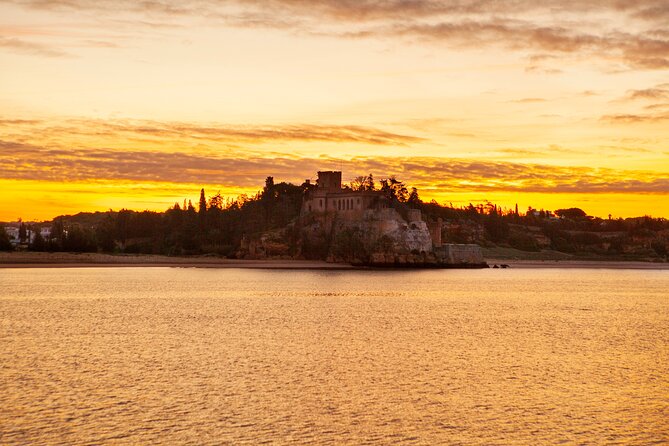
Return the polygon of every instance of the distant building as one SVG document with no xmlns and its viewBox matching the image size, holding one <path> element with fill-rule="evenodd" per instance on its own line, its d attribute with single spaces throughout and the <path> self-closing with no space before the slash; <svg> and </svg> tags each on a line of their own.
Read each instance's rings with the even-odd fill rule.
<svg viewBox="0 0 669 446">
<path fill-rule="evenodd" d="M 10 226 L 3 227 L 9 238 L 9 240 L 11 244 L 16 246 L 20 243 L 19 236 L 19 229 L 18 227 Z"/>
<path fill-rule="evenodd" d="M 396 201 L 387 191 L 373 190 L 355 190 L 342 184 L 342 171 L 319 171 L 315 188 L 307 180 L 300 217 L 292 229 L 262 234 L 259 238 L 243 238 L 238 256 L 244 258 L 263 258 L 289 255 L 291 239 L 295 237 L 294 229 L 298 230 L 295 257 L 318 258 L 330 261 L 377 266 L 408 267 L 481 267 L 485 265 L 480 247 L 476 245 L 442 244 L 442 219 L 431 217 L 428 222 L 423 219 L 421 210 L 415 204 Z M 273 178 L 267 178 L 266 190 L 273 184 Z"/>
<path fill-rule="evenodd" d="M 42 238 L 46 240 L 50 238 L 51 232 L 51 227 L 44 227 L 40 228 L 40 234 Z"/>
<path fill-rule="evenodd" d="M 408 251 L 426 252 L 442 245 L 442 220 L 438 219 L 428 224 L 423 220 L 420 209 L 405 209 L 403 216 L 391 207 L 388 193 L 378 190 L 354 190 L 346 186 L 342 186 L 342 171 L 318 171 L 316 188 L 309 189 L 304 198 L 301 213 L 302 217 L 309 216 L 319 223 L 311 228 L 317 231 L 323 230 L 333 238 L 335 234 L 347 228 L 357 228 L 372 239 L 386 235 Z"/>
<path fill-rule="evenodd" d="M 356 191 L 348 187 L 342 187 L 342 171 L 318 171 L 317 186 L 309 191 L 305 197 L 302 208 L 302 214 L 313 212 L 330 213 L 337 212 L 351 213 L 360 212 L 374 208 L 388 208 L 386 196 L 382 192 L 374 190 Z"/>
<path fill-rule="evenodd" d="M 44 227 L 37 229 L 30 229 L 33 227 L 29 225 L 26 229 L 26 237 L 22 244 L 30 244 L 34 243 L 38 230 L 39 233 L 44 240 L 49 240 L 51 232 L 51 227 Z M 10 243 L 15 246 L 22 245 L 21 241 L 19 235 L 21 229 L 17 226 L 5 226 L 4 228 L 9 238 Z"/>
</svg>

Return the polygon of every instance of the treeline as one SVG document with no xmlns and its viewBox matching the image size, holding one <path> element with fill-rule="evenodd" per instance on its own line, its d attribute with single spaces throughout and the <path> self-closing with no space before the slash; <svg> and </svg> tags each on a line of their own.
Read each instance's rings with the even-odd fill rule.
<svg viewBox="0 0 669 446">
<path fill-rule="evenodd" d="M 42 238 L 37 227 L 25 226 L 21 235 L 26 239 L 26 230 L 35 234 L 26 249 L 38 251 L 105 252 L 175 255 L 210 254 L 233 257 L 239 249 L 243 238 L 278 229 L 288 229 L 292 249 L 298 242 L 300 228 L 296 228 L 304 195 L 315 186 L 307 182 L 298 186 L 284 182 L 275 184 L 272 177 L 267 177 L 264 189 L 252 197 L 242 196 L 234 200 L 224 200 L 220 193 L 209 197 L 201 190 L 199 202 L 195 205 L 188 201 L 176 204 L 164 212 L 120 210 L 57 217 L 51 223 L 51 234 Z M 444 242 L 461 243 L 475 243 L 489 247 L 508 247 L 527 251 L 552 250 L 569 253 L 583 252 L 600 255 L 615 255 L 633 253 L 666 257 L 669 240 L 669 220 L 648 217 L 619 219 L 603 219 L 589 216 L 578 208 L 563 209 L 553 212 L 529 208 L 526 212 L 503 209 L 492 203 L 458 208 L 422 201 L 417 190 L 393 177 L 376 182 L 371 174 L 353 180 L 346 188 L 357 190 L 377 190 L 387 197 L 389 204 L 406 217 L 409 208 L 418 208 L 427 222 L 442 219 L 444 225 L 442 236 Z M 0 250 L 13 249 L 6 234 L 0 226 Z"/>
<path fill-rule="evenodd" d="M 605 219 L 588 215 L 579 208 L 558 209 L 554 212 L 529 208 L 524 214 L 516 210 L 503 210 L 492 203 L 476 206 L 470 205 L 464 208 L 443 207 L 434 203 L 428 204 L 422 203 L 424 214 L 441 216 L 445 220 L 444 241 L 456 243 L 477 243 L 486 247 L 508 247 L 530 252 L 550 250 L 571 254 L 580 254 L 586 256 L 608 256 L 636 258 L 667 257 L 669 242 L 669 220 L 662 218 L 653 218 L 648 216 L 632 218 Z"/>
<path fill-rule="evenodd" d="M 270 176 L 263 191 L 252 197 L 241 196 L 235 200 L 225 201 L 219 193 L 207 198 L 203 188 L 197 208 L 190 201 L 176 204 L 164 212 L 144 211 L 140 212 L 128 210 L 88 213 L 57 217 L 51 223 L 51 232 L 48 238 L 41 237 L 38 228 L 34 228 L 34 240 L 26 246 L 35 251 L 104 252 L 174 255 L 211 254 L 232 256 L 238 248 L 243 236 L 286 226 L 299 215 L 304 192 L 312 185 L 306 184 L 298 186 L 283 182 L 275 184 Z M 0 249 L 12 249 L 9 243 L 2 245 L 4 229 L 0 235 Z"/>
</svg>

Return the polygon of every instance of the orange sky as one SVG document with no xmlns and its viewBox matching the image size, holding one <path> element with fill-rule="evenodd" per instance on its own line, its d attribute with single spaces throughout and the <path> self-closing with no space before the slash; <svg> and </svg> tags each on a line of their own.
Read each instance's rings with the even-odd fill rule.
<svg viewBox="0 0 669 446">
<path fill-rule="evenodd" d="M 377 178 L 393 175 L 418 188 L 423 198 L 458 205 L 489 200 L 508 207 L 552 209 L 577 206 L 596 216 L 669 216 L 669 11 L 666 1 L 616 2 L 601 0 L 561 1 L 550 7 L 539 1 L 323 0 L 198 0 L 138 2 L 129 0 L 13 0 L 0 5 L 0 220 L 48 219 L 60 214 L 121 208 L 161 210 L 188 197 L 196 202 L 200 187 L 231 196 L 260 190 L 266 176 L 296 182 L 315 177 L 316 170 L 343 169 L 345 179 L 372 172 Z"/>
</svg>

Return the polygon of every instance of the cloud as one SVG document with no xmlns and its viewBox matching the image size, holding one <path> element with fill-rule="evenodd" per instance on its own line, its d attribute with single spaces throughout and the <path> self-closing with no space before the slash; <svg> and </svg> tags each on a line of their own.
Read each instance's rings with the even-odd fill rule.
<svg viewBox="0 0 669 446">
<path fill-rule="evenodd" d="M 514 20 L 491 19 L 478 21 L 468 20 L 431 23 L 405 23 L 384 27 L 368 29 L 342 34 L 349 37 L 359 38 L 399 36 L 457 47 L 470 48 L 484 46 L 501 47 L 512 50 L 535 51 L 560 56 L 574 54 L 600 57 L 615 58 L 632 67 L 650 69 L 660 69 L 669 68 L 669 40 L 648 38 L 641 34 L 634 34 L 623 32 L 610 32 L 599 35 L 562 26 L 544 26 L 524 21 Z M 540 70 L 540 66 L 534 63 L 527 67 L 531 70 Z M 556 68 L 544 69 L 544 71 L 560 72 Z"/>
<path fill-rule="evenodd" d="M 644 109 L 649 110 L 668 109 L 669 109 L 669 103 L 658 103 L 654 104 L 651 104 L 644 107 Z"/>
<path fill-rule="evenodd" d="M 68 57 L 69 55 L 64 52 L 47 45 L 28 41 L 16 38 L 0 37 L 0 47 L 16 53 L 23 54 L 50 57 Z"/>
<path fill-rule="evenodd" d="M 617 124 L 624 123 L 654 123 L 661 122 L 669 120 L 669 113 L 660 113 L 656 114 L 620 114 L 606 115 L 601 118 L 601 120 L 611 123 Z"/>
<path fill-rule="evenodd" d="M 538 103 L 547 102 L 547 99 L 541 98 L 521 98 L 523 99 L 514 100 L 509 102 L 516 103 L 524 104 L 527 103 Z"/>
<path fill-rule="evenodd" d="M 42 122 L 41 120 L 29 119 L 0 119 L 0 126 L 23 126 L 28 125 L 32 126 L 38 124 Z"/>
<path fill-rule="evenodd" d="M 54 122 L 27 120 L 0 120 L 0 125 L 11 124 L 14 131 L 30 134 L 38 131 L 42 137 L 74 136 L 78 135 L 124 139 L 140 139 L 144 140 L 152 138 L 162 140 L 229 142 L 250 142 L 257 143 L 287 141 L 354 143 L 374 145 L 405 146 L 426 141 L 424 138 L 391 132 L 376 128 L 363 126 L 347 125 L 292 124 L 284 125 L 230 125 L 214 123 L 207 125 L 179 122 L 165 122 L 146 120 L 120 120 L 69 119 L 63 122 Z"/>
<path fill-rule="evenodd" d="M 495 0 L 318 0 L 233 0 L 222 2 L 214 0 L 151 1 L 117 0 L 13 0 L 24 7 L 72 12 L 94 11 L 102 18 L 118 18 L 120 14 L 135 14 L 138 23 L 143 21 L 176 23 L 188 19 L 219 26 L 275 29 L 297 34 L 352 38 L 401 39 L 417 40 L 456 48 L 485 46 L 534 53 L 538 56 L 560 58 L 567 56 L 595 58 L 606 63 L 623 63 L 630 67 L 644 69 L 669 69 L 669 33 L 665 32 L 668 17 L 666 0 L 648 0 L 641 2 L 598 0 L 566 0 L 559 3 L 530 0 L 517 0 L 502 2 Z M 556 73 L 560 67 L 544 67 L 535 59 L 530 62 L 529 70 Z"/>
<path fill-rule="evenodd" d="M 260 187 L 265 177 L 272 174 L 276 179 L 297 182 L 314 176 L 319 169 L 342 168 L 348 177 L 371 172 L 379 178 L 394 175 L 425 192 L 476 191 L 607 193 L 669 193 L 669 180 L 666 174 L 646 172 L 542 165 L 425 157 L 385 157 L 375 158 L 359 157 L 349 160 L 326 157 L 297 158 L 286 156 L 235 158 L 205 154 L 136 150 L 88 149 L 57 149 L 9 141 L 0 141 L 0 179 L 56 181 L 62 182 L 108 180 L 123 182 L 154 182 L 222 185 L 233 188 L 247 188 Z"/>
<path fill-rule="evenodd" d="M 635 90 L 630 90 L 625 98 L 625 99 L 630 100 L 654 100 L 669 99 L 669 84 L 663 83 L 651 88 Z"/>
<path fill-rule="evenodd" d="M 113 42 L 97 40 L 86 40 L 82 42 L 82 43 L 87 46 L 91 47 L 102 48 L 119 48 L 122 47 L 118 44 Z"/>
</svg>

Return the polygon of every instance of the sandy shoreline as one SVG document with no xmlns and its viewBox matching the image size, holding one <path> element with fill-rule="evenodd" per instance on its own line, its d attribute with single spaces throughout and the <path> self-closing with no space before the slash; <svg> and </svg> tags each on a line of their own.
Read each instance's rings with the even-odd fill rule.
<svg viewBox="0 0 669 446">
<path fill-rule="evenodd" d="M 85 267 L 173 267 L 226 268 L 283 269 L 344 270 L 361 269 L 348 264 L 329 263 L 322 261 L 300 260 L 240 260 L 207 256 L 175 257 L 152 255 L 118 255 L 91 253 L 0 252 L 0 268 L 62 268 Z M 599 261 L 577 260 L 515 260 L 490 258 L 486 260 L 489 265 L 506 265 L 510 268 L 518 269 L 529 268 L 569 268 L 669 270 L 669 263 L 657 263 L 634 261 Z"/>
<path fill-rule="evenodd" d="M 207 256 L 177 257 L 150 255 L 81 253 L 47 252 L 0 252 L 0 268 L 76 268 L 99 267 L 164 267 L 187 268 L 245 268 L 268 269 L 312 269 L 345 270 L 360 269 L 351 265 L 339 263 L 331 263 L 315 260 L 241 260 Z M 511 268 L 580 268 L 603 269 L 638 269 L 669 270 L 669 263 L 661 263 L 622 261 L 572 260 L 527 260 L 487 259 L 488 265 L 507 265 Z"/>
<path fill-rule="evenodd" d="M 59 253 L 23 252 L 4 253 L 0 254 L 0 268 L 61 268 L 84 267 L 187 267 L 210 268 L 244 268 L 267 269 L 325 269 L 332 270 L 353 269 L 352 265 L 329 263 L 322 261 L 298 260 L 242 260 L 203 256 L 183 257 L 174 257 L 154 255 L 116 255 L 93 253 Z"/>
<path fill-rule="evenodd" d="M 498 259 L 485 259 L 491 268 L 494 265 L 506 265 L 510 268 L 520 269 L 525 268 L 531 269 L 540 268 L 570 268 L 593 269 L 632 269 L 655 270 L 669 270 L 669 263 L 659 263 L 635 261 L 614 261 L 582 260 L 520 260 Z"/>
</svg>

